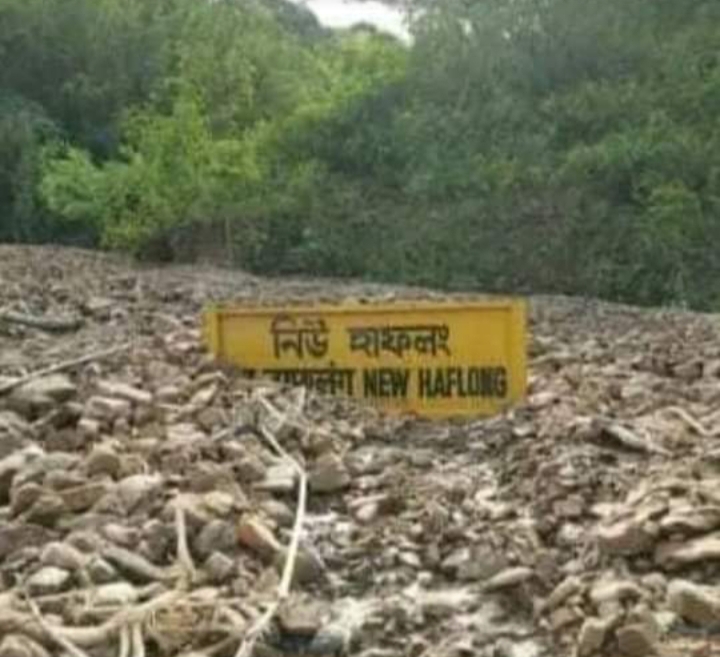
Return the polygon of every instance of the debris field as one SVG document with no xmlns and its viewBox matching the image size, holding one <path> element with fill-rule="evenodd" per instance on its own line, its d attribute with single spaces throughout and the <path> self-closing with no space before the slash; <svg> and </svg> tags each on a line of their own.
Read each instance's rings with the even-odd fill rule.
<svg viewBox="0 0 720 657">
<path fill-rule="evenodd" d="M 677 311 L 641 310 L 573 298 L 530 299 L 530 381 L 527 402 L 500 417 L 449 422 L 385 415 L 351 401 L 245 380 L 204 352 L 200 328 L 201 310 L 211 301 L 254 303 L 441 297 L 437 292 L 330 281 L 270 280 L 208 267 L 145 268 L 111 256 L 72 249 L 0 246 L 0 657 L 350 656 L 377 657 L 683 657 L 720 655 L 720 318 Z"/>
</svg>

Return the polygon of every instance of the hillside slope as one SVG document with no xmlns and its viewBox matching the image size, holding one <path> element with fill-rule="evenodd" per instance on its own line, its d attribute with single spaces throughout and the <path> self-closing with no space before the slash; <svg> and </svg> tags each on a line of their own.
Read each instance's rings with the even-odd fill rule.
<svg viewBox="0 0 720 657">
<path fill-rule="evenodd" d="M 448 423 L 384 417 L 357 404 L 308 396 L 300 391 L 255 388 L 213 364 L 199 343 L 199 310 L 212 299 L 264 302 L 272 300 L 431 297 L 433 292 L 327 281 L 269 280 L 212 268 L 138 269 L 119 258 L 65 249 L 0 247 L 0 655 L 68 654 L 70 643 L 92 655 L 128 654 L 177 655 L 232 655 L 274 598 L 293 534 L 298 477 L 282 453 L 291 455 L 309 477 L 309 495 L 291 594 L 260 638 L 254 654 L 401 656 L 413 657 L 583 655 L 711 655 L 707 638 L 720 620 L 720 590 L 700 587 L 718 576 L 720 513 L 720 343 L 716 316 L 651 311 L 565 298 L 531 299 L 531 384 L 527 403 L 506 415 L 488 420 Z M 19 385 L 32 372 L 85 357 L 85 362 Z M 25 325 L 53 317 L 55 332 Z"/>
</svg>

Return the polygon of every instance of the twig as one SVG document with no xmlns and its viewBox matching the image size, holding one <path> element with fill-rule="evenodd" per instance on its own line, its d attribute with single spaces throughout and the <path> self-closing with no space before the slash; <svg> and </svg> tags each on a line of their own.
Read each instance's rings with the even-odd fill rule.
<svg viewBox="0 0 720 657">
<path fill-rule="evenodd" d="M 178 562 L 184 571 L 189 583 L 195 580 L 196 574 L 196 569 L 189 549 L 185 517 L 185 510 L 180 503 L 175 506 L 175 524 L 177 540 L 177 558 Z"/>
<path fill-rule="evenodd" d="M 297 472 L 299 479 L 299 489 L 297 507 L 290 544 L 284 565 L 282 577 L 276 593 L 276 598 L 262 615 L 253 625 L 241 643 L 235 657 L 250 657 L 256 642 L 267 630 L 282 603 L 286 600 L 289 595 L 293 579 L 299 544 L 306 513 L 307 487 L 307 477 L 304 469 L 278 442 L 274 435 L 266 428 L 261 425 L 260 430 L 263 437 L 277 454 L 287 460 Z M 281 415 L 264 397 L 260 396 L 260 401 L 276 414 Z"/>
<path fill-rule="evenodd" d="M 142 624 L 138 622 L 133 625 L 131 631 L 132 657 L 145 657 L 146 653 L 143 635 Z"/>
<path fill-rule="evenodd" d="M 126 625 L 120 632 L 120 636 L 119 657 L 130 657 L 130 648 L 131 644 L 130 629 Z"/>
<path fill-rule="evenodd" d="M 102 360 L 132 348 L 132 343 L 125 343 L 125 344 L 105 350 L 94 352 L 79 358 L 62 362 L 34 372 L 15 380 L 0 386 L 0 395 L 3 395 L 31 381 L 57 373 L 75 368 L 91 362 Z"/>
<path fill-rule="evenodd" d="M 710 431 L 704 426 L 687 411 L 680 407 L 676 406 L 672 406 L 665 409 L 667 413 L 674 415 L 687 424 L 695 433 L 704 438 L 708 438 L 713 436 L 713 432 Z"/>
<path fill-rule="evenodd" d="M 669 451 L 653 443 L 650 439 L 642 437 L 617 422 L 605 421 L 601 421 L 602 437 L 609 438 L 613 440 L 621 446 L 631 450 L 652 454 L 657 454 L 665 456 L 670 456 Z"/>
</svg>

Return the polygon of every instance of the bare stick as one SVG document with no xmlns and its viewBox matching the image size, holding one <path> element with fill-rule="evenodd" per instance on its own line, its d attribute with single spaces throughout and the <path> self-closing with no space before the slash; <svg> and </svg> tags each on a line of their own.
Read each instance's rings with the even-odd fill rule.
<svg viewBox="0 0 720 657">
<path fill-rule="evenodd" d="M 142 624 L 138 622 L 133 625 L 131 631 L 132 653 L 132 657 L 145 657 L 146 653 L 142 627 Z"/>
<path fill-rule="evenodd" d="M 125 344 L 105 350 L 91 353 L 79 358 L 62 362 L 31 373 L 25 376 L 0 386 L 0 395 L 3 395 L 31 381 L 57 373 L 75 368 L 91 362 L 105 359 L 129 349 L 133 346 L 130 342 Z"/>
<path fill-rule="evenodd" d="M 704 426 L 687 411 L 680 407 L 676 406 L 672 406 L 665 409 L 667 413 L 674 415 L 680 419 L 698 435 L 705 438 L 712 437 L 713 433 Z"/>
<path fill-rule="evenodd" d="M 283 568 L 282 578 L 277 590 L 276 599 L 253 625 L 239 647 L 235 657 L 250 657 L 256 642 L 267 630 L 282 603 L 286 600 L 289 595 L 293 579 L 300 539 L 305 518 L 307 495 L 307 477 L 304 469 L 278 442 L 274 435 L 264 427 L 261 427 L 261 434 L 276 453 L 288 461 L 296 471 L 299 477 L 299 489 L 297 507 L 290 544 Z M 264 397 L 260 396 L 260 400 L 275 414 L 282 416 Z"/>
<path fill-rule="evenodd" d="M 120 638 L 119 657 L 130 657 L 130 646 L 131 644 L 130 631 L 129 627 L 125 626 L 120 632 Z"/>
<path fill-rule="evenodd" d="M 189 549 L 185 517 L 185 510 L 180 503 L 175 506 L 175 524 L 177 540 L 177 558 L 178 562 L 183 569 L 189 582 L 194 581 L 196 574 L 196 569 Z"/>
</svg>

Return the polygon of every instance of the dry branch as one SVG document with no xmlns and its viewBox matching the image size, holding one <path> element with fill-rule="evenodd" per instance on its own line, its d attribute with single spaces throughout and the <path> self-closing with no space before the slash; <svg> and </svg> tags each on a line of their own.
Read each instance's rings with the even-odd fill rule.
<svg viewBox="0 0 720 657">
<path fill-rule="evenodd" d="M 105 350 L 93 352 L 82 357 L 62 362 L 34 372 L 0 386 L 0 395 L 6 394 L 19 387 L 34 380 L 39 379 L 54 374 L 70 370 L 83 365 L 105 359 L 132 348 L 132 343 L 124 343 L 124 344 Z"/>
<path fill-rule="evenodd" d="M 185 510 L 179 503 L 175 509 L 175 522 L 177 541 L 177 560 L 187 579 L 189 584 L 196 578 L 196 569 L 189 549 L 185 516 Z"/>
<path fill-rule="evenodd" d="M 256 620 L 239 647 L 235 657 L 250 657 L 257 641 L 268 629 L 279 608 L 289 595 L 293 579 L 299 544 L 305 518 L 307 495 L 307 476 L 304 469 L 279 443 L 273 434 L 267 428 L 260 426 L 261 434 L 278 456 L 282 457 L 292 465 L 299 477 L 299 485 L 298 500 L 290 544 L 284 565 L 282 577 L 276 593 L 276 597 L 260 618 Z M 282 415 L 261 394 L 259 398 L 265 407 L 272 411 L 275 416 Z"/>
</svg>

